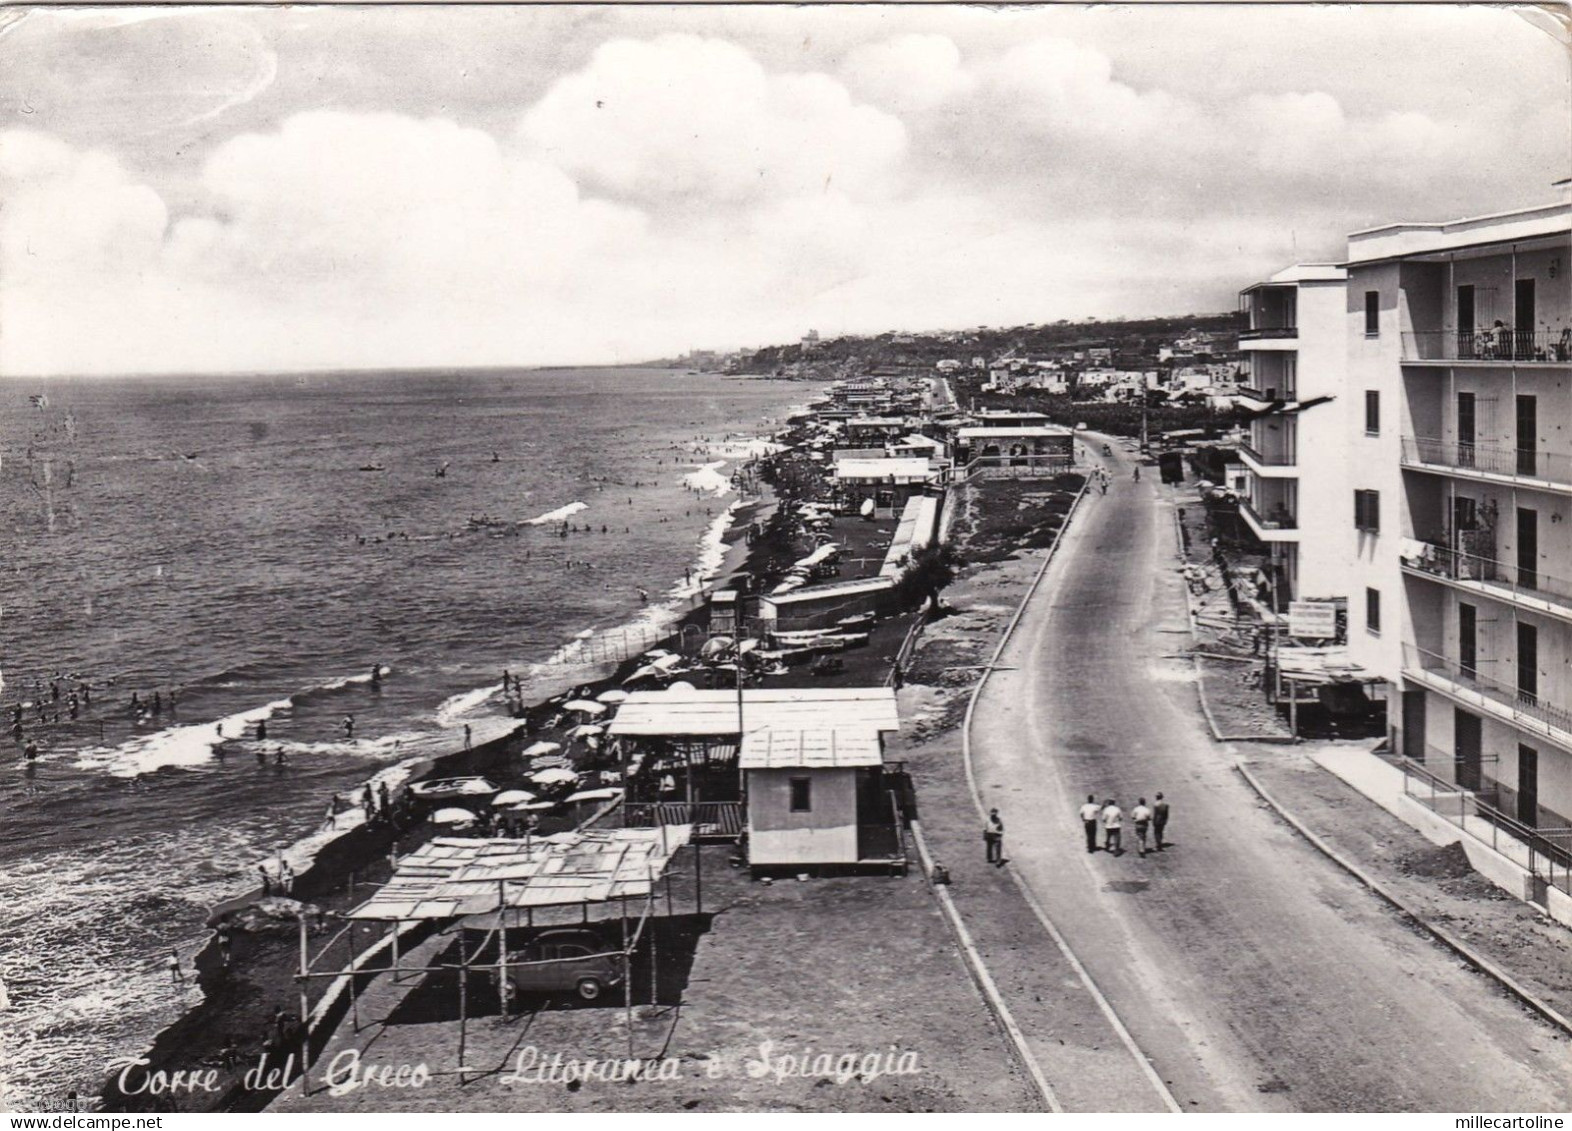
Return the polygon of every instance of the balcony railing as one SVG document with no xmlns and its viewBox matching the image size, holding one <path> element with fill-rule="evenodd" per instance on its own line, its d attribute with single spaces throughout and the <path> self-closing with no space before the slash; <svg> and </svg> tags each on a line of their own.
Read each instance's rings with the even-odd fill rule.
<svg viewBox="0 0 1572 1131">
<path fill-rule="evenodd" d="M 1480 674 L 1477 666 L 1466 666 L 1455 660 L 1404 642 L 1404 667 L 1412 671 L 1422 672 L 1451 684 L 1455 693 L 1462 693 L 1463 698 L 1477 698 L 1503 709 L 1516 721 L 1540 724 L 1535 730 L 1551 729 L 1561 732 L 1556 741 L 1572 743 L 1572 713 L 1561 706 L 1549 703 L 1537 694 L 1498 682 Z"/>
<path fill-rule="evenodd" d="M 1405 464 L 1446 467 L 1514 479 L 1537 480 L 1572 486 L 1572 456 L 1483 444 L 1472 444 L 1432 438 L 1404 436 L 1402 440 L 1402 459 Z"/>
<path fill-rule="evenodd" d="M 1263 516 L 1247 498 L 1240 498 L 1239 503 L 1240 508 L 1247 513 L 1257 526 L 1263 529 L 1274 530 L 1297 530 L 1297 518 L 1285 504 L 1274 504 L 1268 511 L 1268 515 Z"/>
<path fill-rule="evenodd" d="M 1478 789 L 1470 789 L 1435 774 L 1405 757 L 1386 759 L 1403 772 L 1405 793 L 1454 825 L 1508 857 L 1547 884 L 1572 896 L 1572 828 L 1529 826 L 1507 812 L 1515 807 L 1516 793 L 1481 775 Z M 1540 807 L 1535 816 L 1555 816 Z M 1430 748 L 1431 753 L 1452 757 Z"/>
<path fill-rule="evenodd" d="M 1500 329 L 1413 331 L 1403 333 L 1403 360 L 1410 361 L 1532 362 L 1563 363 L 1572 362 L 1572 328 L 1549 330 L 1518 330 L 1504 326 Z"/>
<path fill-rule="evenodd" d="M 1257 463 L 1264 466 L 1283 467 L 1294 467 L 1297 461 L 1292 452 L 1263 453 L 1250 443 L 1240 444 L 1240 450 Z"/>
<path fill-rule="evenodd" d="M 1276 327 L 1257 327 L 1239 331 L 1238 340 L 1242 342 L 1246 341 L 1266 339 L 1292 339 L 1297 338 L 1297 326 L 1280 326 Z"/>
<path fill-rule="evenodd" d="M 1403 557 L 1403 566 L 1457 582 L 1475 583 L 1482 589 L 1495 592 L 1504 598 L 1560 606 L 1565 615 L 1572 615 L 1572 582 L 1534 570 L 1524 569 L 1516 565 L 1419 541 L 1416 546 L 1421 552 Z"/>
</svg>

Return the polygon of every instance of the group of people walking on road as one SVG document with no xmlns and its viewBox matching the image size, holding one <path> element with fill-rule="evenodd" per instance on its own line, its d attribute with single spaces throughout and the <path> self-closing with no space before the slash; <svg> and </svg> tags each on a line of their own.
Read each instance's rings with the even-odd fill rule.
<svg viewBox="0 0 1572 1131">
<path fill-rule="evenodd" d="M 1098 836 L 1102 832 L 1104 850 L 1116 855 L 1123 854 L 1122 834 L 1126 815 L 1115 799 L 1110 798 L 1099 804 L 1094 793 L 1089 795 L 1079 811 L 1085 834 L 1087 853 L 1099 851 Z M 1140 855 L 1144 857 L 1148 851 L 1148 835 L 1153 837 L 1155 851 L 1162 851 L 1165 845 L 1165 832 L 1169 817 L 1169 805 L 1160 791 L 1152 805 L 1148 805 L 1146 798 L 1142 796 L 1127 816 L 1134 827 Z"/>
<path fill-rule="evenodd" d="M 1149 806 L 1146 797 L 1139 798 L 1135 807 L 1127 814 L 1112 797 L 1099 804 L 1095 794 L 1089 794 L 1078 812 L 1084 828 L 1087 853 L 1099 852 L 1099 835 L 1102 839 L 1101 848 L 1115 855 L 1123 855 L 1122 835 L 1126 818 L 1133 824 L 1140 855 L 1144 857 L 1148 851 L 1151 837 L 1151 849 L 1160 852 L 1166 846 L 1165 833 L 1171 811 L 1163 793 L 1157 792 L 1153 803 Z M 1006 861 L 1003 849 L 1004 825 L 998 809 L 989 810 L 983 829 L 986 863 L 1001 867 Z"/>
</svg>

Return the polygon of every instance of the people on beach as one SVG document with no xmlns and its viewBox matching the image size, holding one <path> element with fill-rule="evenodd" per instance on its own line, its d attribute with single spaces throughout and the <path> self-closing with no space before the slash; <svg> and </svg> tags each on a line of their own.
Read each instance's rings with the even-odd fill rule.
<svg viewBox="0 0 1572 1131">
<path fill-rule="evenodd" d="M 164 963 L 166 969 L 170 972 L 173 984 L 184 984 L 185 977 L 177 951 L 172 948 Z"/>
<path fill-rule="evenodd" d="M 379 688 L 381 684 L 382 674 L 382 664 L 373 664 L 370 675 L 370 684 L 372 688 Z"/>
<path fill-rule="evenodd" d="M 465 724 L 463 729 L 464 731 L 464 749 L 467 751 L 472 749 L 472 729 L 470 724 Z"/>
<path fill-rule="evenodd" d="M 380 813 L 383 818 L 391 818 L 392 814 L 388 784 L 384 781 L 378 784 L 379 809 Z"/>
<path fill-rule="evenodd" d="M 1147 853 L 1147 844 L 1148 830 L 1152 815 L 1152 810 L 1147 806 L 1146 799 L 1143 797 L 1138 799 L 1138 803 L 1132 810 L 1130 815 L 1134 826 L 1139 849 L 1139 856 L 1144 857 Z"/>
<path fill-rule="evenodd" d="M 278 745 L 274 750 L 274 762 L 276 766 L 283 766 L 287 764 L 287 755 L 283 745 Z"/>
<path fill-rule="evenodd" d="M 355 720 L 353 714 L 347 714 L 344 719 L 342 724 L 346 741 L 354 738 Z"/>
<path fill-rule="evenodd" d="M 371 785 L 368 781 L 363 790 L 361 802 L 365 819 L 368 823 L 374 820 L 376 813 L 375 797 Z"/>
<path fill-rule="evenodd" d="M 288 862 L 281 859 L 278 880 L 279 892 L 284 895 L 292 895 L 295 876 Z"/>
<path fill-rule="evenodd" d="M 1105 839 L 1105 850 L 1112 854 L 1118 855 L 1122 854 L 1122 827 L 1124 814 L 1115 800 L 1110 798 L 1100 813 Z"/>
<path fill-rule="evenodd" d="M 1098 826 L 1101 808 L 1095 800 L 1095 795 L 1089 794 L 1087 798 L 1087 802 L 1080 807 L 1079 814 L 1083 823 L 1087 852 L 1092 853 L 1097 852 Z"/>
<path fill-rule="evenodd" d="M 1003 848 L 1004 825 L 997 808 L 992 808 L 989 813 L 983 832 L 986 862 L 1001 867 L 1004 863 Z"/>
<path fill-rule="evenodd" d="M 256 727 L 256 740 L 260 742 L 267 740 L 267 727 L 266 720 L 258 720 Z"/>
<path fill-rule="evenodd" d="M 1153 807 L 1153 830 L 1156 851 L 1162 852 L 1165 844 L 1165 831 L 1169 818 L 1169 805 L 1162 792 L 1157 792 Z"/>
</svg>

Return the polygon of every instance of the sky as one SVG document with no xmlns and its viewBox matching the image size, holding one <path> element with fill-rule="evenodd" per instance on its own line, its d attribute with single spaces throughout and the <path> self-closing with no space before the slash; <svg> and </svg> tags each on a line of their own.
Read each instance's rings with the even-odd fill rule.
<svg viewBox="0 0 1572 1131">
<path fill-rule="evenodd" d="M 1239 289 L 1294 261 L 1340 258 L 1348 232 L 1382 223 L 1476 215 L 1546 202 L 1572 167 L 1567 33 L 1526 7 L 1232 5 L 984 8 L 940 6 L 236 7 L 9 11 L 0 39 L 0 376 L 614 363 L 795 340 L 811 328 L 828 335 L 1228 310 Z"/>
</svg>

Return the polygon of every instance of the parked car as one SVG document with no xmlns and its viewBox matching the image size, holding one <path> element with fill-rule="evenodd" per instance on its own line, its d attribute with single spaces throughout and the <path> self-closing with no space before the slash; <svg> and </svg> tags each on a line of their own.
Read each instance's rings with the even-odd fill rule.
<svg viewBox="0 0 1572 1131">
<path fill-rule="evenodd" d="M 582 928 L 555 928 L 541 931 L 522 946 L 509 949 L 508 963 L 543 963 L 538 965 L 508 966 L 507 977 L 514 991 L 519 994 L 546 994 L 573 990 L 583 1001 L 596 1001 L 606 989 L 622 983 L 622 969 L 619 957 L 608 952 L 616 949 L 594 931 Z"/>
</svg>

